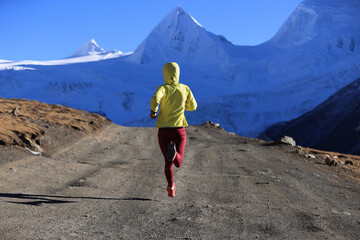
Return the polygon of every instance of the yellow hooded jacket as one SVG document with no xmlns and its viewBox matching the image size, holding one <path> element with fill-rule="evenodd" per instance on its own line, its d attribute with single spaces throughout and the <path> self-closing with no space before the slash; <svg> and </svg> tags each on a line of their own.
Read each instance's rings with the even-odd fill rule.
<svg viewBox="0 0 360 240">
<path fill-rule="evenodd" d="M 160 85 L 157 89 L 150 102 L 151 109 L 153 112 L 157 112 L 160 104 L 160 110 L 158 118 L 156 125 L 157 128 L 174 127 L 184 127 L 188 126 L 184 113 L 185 110 L 190 111 L 194 111 L 197 107 L 197 103 L 189 87 L 183 84 L 179 83 L 180 68 L 176 62 L 171 62 L 165 64 L 163 68 L 163 73 L 165 85 Z"/>
</svg>

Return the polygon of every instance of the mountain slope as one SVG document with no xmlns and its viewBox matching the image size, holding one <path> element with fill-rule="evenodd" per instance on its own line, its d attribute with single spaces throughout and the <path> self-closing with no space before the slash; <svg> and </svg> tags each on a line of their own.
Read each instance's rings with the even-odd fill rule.
<svg viewBox="0 0 360 240">
<path fill-rule="evenodd" d="M 360 154 L 360 78 L 359 78 L 330 97 L 324 102 L 311 111 L 289 122 L 276 124 L 267 129 L 264 133 L 263 137 L 267 136 L 273 139 L 286 135 L 293 137 L 299 145 L 317 148 L 325 150 L 356 154 Z"/>
<path fill-rule="evenodd" d="M 23 99 L 6 99 L 0 98 L 0 146 L 20 146 L 39 155 L 45 151 L 48 154 L 54 151 L 54 148 L 58 149 L 72 141 L 81 137 L 86 133 L 91 133 L 111 123 L 110 121 L 96 114 L 90 114 L 84 111 L 72 109 L 71 108 L 58 105 L 52 105 L 35 101 L 31 101 Z M 9 159 L 4 156 L 0 160 L 0 166 L 3 160 L 8 161 Z M 2 154 L 4 154 L 6 149 L 2 149 Z"/>
</svg>

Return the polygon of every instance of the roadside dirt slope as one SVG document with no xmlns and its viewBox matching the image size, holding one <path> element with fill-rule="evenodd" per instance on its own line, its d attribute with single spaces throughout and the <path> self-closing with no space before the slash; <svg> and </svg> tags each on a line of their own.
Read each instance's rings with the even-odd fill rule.
<svg viewBox="0 0 360 240">
<path fill-rule="evenodd" d="M 27 156 L 29 151 L 33 151 L 50 155 L 54 152 L 91 133 L 112 122 L 97 114 L 92 114 L 85 111 L 73 109 L 65 106 L 51 104 L 41 103 L 37 101 L 32 101 L 24 99 L 8 99 L 0 98 L 0 147 L 2 154 L 0 154 L 0 165 L 6 162 L 22 158 Z"/>
<path fill-rule="evenodd" d="M 163 168 L 164 162 L 157 143 L 157 130 L 153 128 L 130 128 L 109 124 L 97 131 L 83 136 L 51 153 L 38 156 L 27 155 L 12 161 L 4 161 L 0 168 L 0 239 L 360 239 L 360 204 L 360 188 L 356 180 L 346 179 L 338 174 L 339 169 L 307 160 L 296 152 L 293 147 L 285 145 L 271 145 L 263 141 L 239 137 L 208 125 L 187 127 L 187 142 L 183 167 L 175 170 L 176 198 L 168 198 Z"/>
<path fill-rule="evenodd" d="M 73 109 L 68 107 L 59 105 L 42 103 L 36 101 L 32 101 L 24 99 L 8 99 L 0 98 L 0 145 L 16 145 L 25 146 L 27 142 L 25 138 L 36 141 L 40 144 L 40 137 L 45 134 L 50 125 L 56 125 L 62 127 L 67 127 L 76 130 L 88 133 L 98 129 L 110 121 L 97 114 L 91 114 L 85 111 Z"/>
</svg>

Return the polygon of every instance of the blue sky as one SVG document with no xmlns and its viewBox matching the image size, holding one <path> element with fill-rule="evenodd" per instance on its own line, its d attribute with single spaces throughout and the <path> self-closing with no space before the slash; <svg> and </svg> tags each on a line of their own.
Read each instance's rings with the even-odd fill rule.
<svg viewBox="0 0 360 240">
<path fill-rule="evenodd" d="M 132 52 L 151 31 L 175 6 L 179 5 L 194 17 L 204 28 L 213 33 L 225 36 L 228 40 L 237 45 L 256 45 L 268 40 L 275 34 L 282 24 L 295 9 L 301 0 L 195 0 L 104 0 L 100 1 L 88 0 L 0 0 L 0 59 L 16 61 L 21 60 L 51 60 L 64 58 L 69 56 L 84 43 L 93 37 L 104 50 L 116 49 L 125 52 Z"/>
</svg>

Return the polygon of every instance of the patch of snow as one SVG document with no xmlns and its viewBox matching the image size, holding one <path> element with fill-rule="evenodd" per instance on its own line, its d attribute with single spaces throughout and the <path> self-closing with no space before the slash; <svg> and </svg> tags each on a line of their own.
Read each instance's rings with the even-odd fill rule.
<svg viewBox="0 0 360 240">
<path fill-rule="evenodd" d="M 114 51 L 112 52 L 105 52 L 104 54 L 90 55 L 83 56 L 71 58 L 62 59 L 58 60 L 44 61 L 37 61 L 27 60 L 15 62 L 0 62 L 0 70 L 13 69 L 17 66 L 17 70 L 27 70 L 25 69 L 35 70 L 36 68 L 23 67 L 27 65 L 38 66 L 54 66 L 71 64 L 82 63 L 98 61 L 115 58 L 122 57 L 124 57 L 133 54 L 131 53 L 125 53 L 125 54 L 119 51 Z"/>
<path fill-rule="evenodd" d="M 6 70 L 16 70 L 14 71 L 23 70 L 35 70 L 37 69 L 28 67 L 16 66 L 10 66 L 12 65 L 8 66 L 7 65 Z"/>
</svg>

